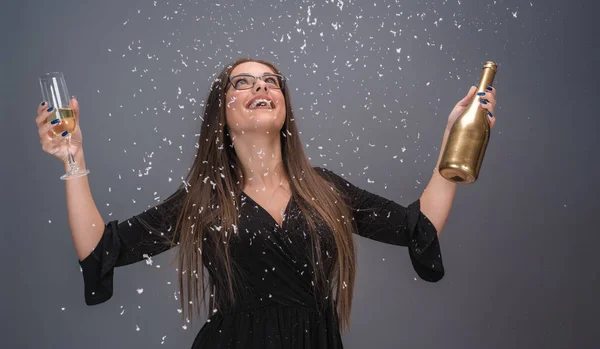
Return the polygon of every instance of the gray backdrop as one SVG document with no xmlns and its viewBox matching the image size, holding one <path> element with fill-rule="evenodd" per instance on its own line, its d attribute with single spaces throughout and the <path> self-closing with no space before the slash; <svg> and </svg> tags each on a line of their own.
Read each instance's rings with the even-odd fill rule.
<svg viewBox="0 0 600 349">
<path fill-rule="evenodd" d="M 33 118 L 41 97 L 37 77 L 48 71 L 64 71 L 71 94 L 77 95 L 81 106 L 81 124 L 92 192 L 105 221 L 130 218 L 173 192 L 192 163 L 200 121 L 198 117 L 212 77 L 226 63 L 244 55 L 274 60 L 289 77 L 293 104 L 305 146 L 315 166 L 326 166 L 361 187 L 407 205 L 421 195 L 435 166 L 448 113 L 471 85 L 477 83 L 483 62 L 489 59 L 500 63 L 495 85 L 498 90 L 497 124 L 493 131 L 478 183 L 459 187 L 450 217 L 441 237 L 447 276 L 437 284 L 418 280 L 405 249 L 358 238 L 359 265 L 351 331 L 343 336 L 346 348 L 591 348 L 600 346 L 600 336 L 596 330 L 599 316 L 598 229 L 599 190 L 597 86 L 599 54 L 597 10 L 590 1 L 568 5 L 563 1 L 467 1 L 344 0 L 264 2 L 254 1 L 102 1 L 4 1 L 0 12 L 2 80 L 0 98 L 3 125 L 2 208 L 0 348 L 189 348 L 205 318 L 184 329 L 179 319 L 175 267 L 168 265 L 176 251 L 159 255 L 151 266 L 143 262 L 116 270 L 114 295 L 110 301 L 90 308 L 84 304 L 83 284 L 68 225 L 61 163 L 41 151 Z"/>
</svg>

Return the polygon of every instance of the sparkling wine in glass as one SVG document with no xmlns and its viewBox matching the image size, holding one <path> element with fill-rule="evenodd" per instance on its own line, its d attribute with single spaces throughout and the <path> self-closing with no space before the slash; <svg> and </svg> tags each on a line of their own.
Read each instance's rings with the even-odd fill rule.
<svg viewBox="0 0 600 349">
<path fill-rule="evenodd" d="M 70 104 L 71 100 L 63 73 L 59 72 L 52 72 L 43 75 L 39 78 L 42 94 L 42 99 L 48 103 L 48 108 L 53 107 L 53 112 L 48 116 L 47 123 L 56 119 L 60 120 L 59 124 L 52 129 L 55 136 L 62 137 L 63 132 L 68 131 L 68 134 L 64 137 L 64 141 L 67 142 L 69 171 L 60 177 L 63 180 L 76 178 L 87 175 L 90 171 L 87 169 L 79 169 L 70 149 L 71 135 L 76 130 L 76 121 L 73 109 Z"/>
</svg>

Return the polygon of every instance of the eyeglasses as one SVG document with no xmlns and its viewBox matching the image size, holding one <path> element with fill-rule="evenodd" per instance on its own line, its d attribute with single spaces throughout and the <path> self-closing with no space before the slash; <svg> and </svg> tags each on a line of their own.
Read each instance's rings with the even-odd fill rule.
<svg viewBox="0 0 600 349">
<path fill-rule="evenodd" d="M 247 90 L 252 88 L 255 86 L 257 79 L 261 79 L 266 83 L 269 88 L 278 89 L 283 89 L 286 78 L 283 75 L 277 74 L 266 73 L 261 76 L 255 76 L 248 74 L 241 74 L 233 76 L 228 79 L 230 84 L 237 90 Z"/>
</svg>

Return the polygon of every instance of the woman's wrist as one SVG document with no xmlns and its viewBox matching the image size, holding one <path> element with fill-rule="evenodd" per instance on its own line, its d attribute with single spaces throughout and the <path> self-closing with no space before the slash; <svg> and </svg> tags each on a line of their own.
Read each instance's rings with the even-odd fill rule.
<svg viewBox="0 0 600 349">
<path fill-rule="evenodd" d="M 73 157 L 79 168 L 83 170 L 86 169 L 85 161 L 84 157 L 83 150 L 81 147 L 77 152 L 78 153 L 73 154 Z M 63 164 L 66 172 L 70 171 L 70 165 L 69 167 L 68 159 L 64 159 Z"/>
</svg>

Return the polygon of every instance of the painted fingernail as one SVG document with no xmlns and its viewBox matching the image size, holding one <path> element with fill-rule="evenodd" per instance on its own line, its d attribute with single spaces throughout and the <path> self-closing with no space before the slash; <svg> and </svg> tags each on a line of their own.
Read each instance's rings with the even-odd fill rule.
<svg viewBox="0 0 600 349">
<path fill-rule="evenodd" d="M 58 123 L 59 121 L 60 123 L 60 119 L 55 119 L 51 121 L 51 125 L 52 123 L 53 125 Z"/>
<path fill-rule="evenodd" d="M 485 94 L 485 92 L 478 92 L 477 95 L 480 96 L 484 96 Z"/>
<path fill-rule="evenodd" d="M 489 111 L 486 113 L 491 117 L 493 117 L 492 113 Z"/>
<path fill-rule="evenodd" d="M 43 106 L 45 106 L 46 102 L 44 101 L 40 104 Z"/>
<path fill-rule="evenodd" d="M 480 103 L 485 105 L 486 104 L 488 103 L 484 100 L 482 99 L 481 98 Z"/>
<path fill-rule="evenodd" d="M 62 134 L 63 137 L 67 135 L 68 135 L 69 132 L 68 131 L 64 131 Z"/>
<path fill-rule="evenodd" d="M 488 91 L 492 91 L 493 90 L 491 86 L 486 86 L 486 88 Z"/>
<path fill-rule="evenodd" d="M 51 107 L 47 109 L 47 112 L 50 112 L 54 110 L 54 107 Z"/>
</svg>

